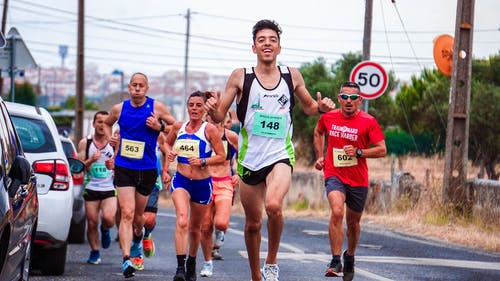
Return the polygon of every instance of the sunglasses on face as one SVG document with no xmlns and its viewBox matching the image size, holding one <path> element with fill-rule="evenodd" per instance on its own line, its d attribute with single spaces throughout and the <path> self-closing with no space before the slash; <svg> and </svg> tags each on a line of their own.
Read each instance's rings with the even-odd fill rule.
<svg viewBox="0 0 500 281">
<path fill-rule="evenodd" d="M 338 95 L 340 96 L 340 98 L 344 100 L 348 100 L 349 98 L 353 101 L 357 100 L 360 96 L 359 94 L 348 94 L 342 93 Z"/>
</svg>

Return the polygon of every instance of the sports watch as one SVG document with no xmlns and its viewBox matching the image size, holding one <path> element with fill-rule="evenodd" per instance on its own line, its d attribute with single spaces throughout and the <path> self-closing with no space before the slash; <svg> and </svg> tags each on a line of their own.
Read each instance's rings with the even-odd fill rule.
<svg viewBox="0 0 500 281">
<path fill-rule="evenodd" d="M 358 148 L 356 150 L 356 156 L 357 158 L 361 157 L 363 152 L 362 153 L 362 149 Z"/>
</svg>

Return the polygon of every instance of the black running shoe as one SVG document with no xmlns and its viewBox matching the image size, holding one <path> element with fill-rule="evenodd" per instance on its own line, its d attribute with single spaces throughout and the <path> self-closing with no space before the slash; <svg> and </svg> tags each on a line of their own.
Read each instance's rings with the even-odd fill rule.
<svg viewBox="0 0 500 281">
<path fill-rule="evenodd" d="M 187 280 L 185 278 L 185 271 L 184 267 L 177 267 L 176 273 L 173 279 L 173 281 L 183 281 Z"/>
<path fill-rule="evenodd" d="M 195 281 L 197 280 L 196 265 L 196 261 L 194 260 L 192 261 L 188 259 L 186 263 L 186 273 L 185 278 L 186 276 L 186 281 Z"/>
<path fill-rule="evenodd" d="M 339 261 L 334 261 L 332 258 L 332 260 L 328 266 L 327 271 L 326 269 L 325 276 L 328 277 L 341 277 L 343 276 L 342 267 L 342 263 Z"/>
<path fill-rule="evenodd" d="M 132 263 L 129 259 L 128 259 L 124 261 L 122 265 L 122 271 L 125 278 L 129 278 L 134 276 L 136 270 Z"/>
<path fill-rule="evenodd" d="M 343 277 L 343 281 L 352 281 L 354 276 L 354 260 L 355 262 L 354 256 L 349 256 L 347 253 L 347 251 L 344 251 L 343 256 L 344 267 L 343 270 L 344 275 Z"/>
</svg>

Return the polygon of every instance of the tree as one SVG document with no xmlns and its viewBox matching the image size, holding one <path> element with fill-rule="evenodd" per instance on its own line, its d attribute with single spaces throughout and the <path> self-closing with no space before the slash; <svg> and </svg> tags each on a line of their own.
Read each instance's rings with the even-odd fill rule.
<svg viewBox="0 0 500 281">
<path fill-rule="evenodd" d="M 406 131 L 414 138 L 418 153 L 429 154 L 443 151 L 446 134 L 447 121 L 445 116 L 448 111 L 450 86 L 450 79 L 436 70 L 424 69 L 419 77 L 412 75 L 411 84 L 403 86 L 396 97 L 396 103 L 399 107 L 396 118 L 398 126 Z M 499 174 L 495 169 L 497 164 L 500 160 L 500 148 L 498 120 L 500 120 L 500 75 L 500 53 L 485 59 L 473 59 L 472 64 L 471 104 L 469 111 L 469 159 L 473 160 L 473 164 L 481 166 L 481 177 L 485 172 L 490 179 L 499 179 Z"/>
<path fill-rule="evenodd" d="M 470 122 L 469 131 L 469 159 L 472 159 L 474 164 L 480 166 L 480 173 L 478 176 L 482 178 L 485 170 L 489 179 L 499 180 L 500 173 L 495 171 L 496 166 L 500 161 L 500 142 L 498 138 L 500 131 L 498 124 L 498 120 L 500 120 L 500 79 L 498 74 L 500 71 L 500 53 L 487 59 L 481 60 L 473 60 L 472 68 L 473 70 L 473 82 L 471 88 Z"/>
<path fill-rule="evenodd" d="M 328 68 L 324 59 L 320 57 L 312 63 L 307 63 L 298 68 L 304 79 L 306 87 L 314 99 L 316 99 L 316 92 L 320 91 L 323 97 L 329 97 L 336 102 L 339 90 L 342 83 L 350 80 L 350 74 L 355 65 L 362 61 L 362 57 L 360 53 L 348 53 L 342 55 L 342 58 Z M 303 111 L 301 105 L 297 104 L 293 112 L 294 128 L 294 138 L 301 150 L 297 150 L 297 158 L 301 157 L 305 159 L 307 164 L 312 164 L 314 161 L 313 133 L 318 117 L 307 116 Z M 369 113 L 375 116 L 379 121 L 382 127 L 389 126 L 394 124 L 394 116 L 396 109 L 393 98 L 387 93 L 376 99 L 370 101 Z M 394 78 L 392 71 L 389 76 L 389 86 L 386 92 L 392 91 L 395 87 L 397 83 Z"/>
<path fill-rule="evenodd" d="M 99 110 L 98 105 L 84 97 L 84 109 L 87 110 Z M 67 109 L 75 109 L 76 101 L 76 96 L 70 96 L 72 97 L 68 97 L 65 103 L 64 108 Z"/>
<path fill-rule="evenodd" d="M 398 107 L 396 116 L 396 120 L 398 127 L 408 132 L 415 140 L 414 145 L 417 145 L 413 151 L 423 154 L 432 154 L 441 151 L 444 147 L 446 132 L 446 113 L 448 109 L 448 95 L 450 82 L 448 78 L 436 70 L 432 70 L 424 69 L 419 77 L 411 76 L 411 85 L 403 85 L 396 97 L 396 104 Z M 425 140 L 418 145 L 417 139 Z"/>
<path fill-rule="evenodd" d="M 292 113 L 294 125 L 294 138 L 297 145 L 301 149 L 296 149 L 297 157 L 305 160 L 307 165 L 311 164 L 315 161 L 314 157 L 313 136 L 313 131 L 318 119 L 318 117 L 309 116 L 304 113 L 300 103 L 297 102 Z M 312 98 L 316 100 L 316 92 L 321 92 L 322 97 L 328 97 L 332 98 L 336 93 L 331 72 L 328 71 L 323 58 L 319 58 L 312 63 L 307 63 L 301 66 L 299 70 L 304 78 L 305 84 Z"/>
<path fill-rule="evenodd" d="M 15 88 L 14 86 L 15 93 L 14 100 L 15 102 L 30 105 L 36 105 L 37 101 L 36 95 L 33 86 L 28 82 L 24 82 L 22 83 L 15 83 Z M 9 97 L 9 101 L 11 100 Z"/>
</svg>

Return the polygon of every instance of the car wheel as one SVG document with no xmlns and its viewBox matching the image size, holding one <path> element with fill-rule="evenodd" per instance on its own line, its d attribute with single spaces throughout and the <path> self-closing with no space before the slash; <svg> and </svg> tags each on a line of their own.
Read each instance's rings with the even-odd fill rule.
<svg viewBox="0 0 500 281">
<path fill-rule="evenodd" d="M 7 230 L 0 231 L 0 274 L 3 270 L 3 269 L 6 257 L 7 257 L 9 242 L 9 237 L 8 230 Z"/>
<path fill-rule="evenodd" d="M 36 231 L 36 227 L 34 227 L 29 237 L 28 237 L 30 241 L 28 242 L 22 267 L 21 268 L 21 277 L 20 281 L 28 281 L 31 268 L 32 254 L 32 250 L 34 245 L 34 241 L 33 237 L 34 237 Z"/>
<path fill-rule="evenodd" d="M 40 253 L 41 255 L 39 262 L 40 262 L 40 268 L 43 275 L 61 275 L 64 273 L 65 267 L 67 248 L 67 242 L 62 247 L 53 249 L 43 250 L 43 253 Z"/>
<path fill-rule="evenodd" d="M 68 242 L 74 244 L 80 244 L 85 243 L 86 227 L 86 220 L 84 217 L 81 222 L 77 223 L 71 224 L 69 233 L 68 238 Z"/>
</svg>

